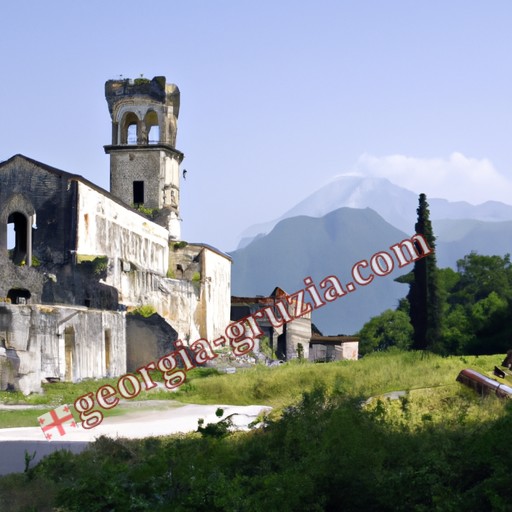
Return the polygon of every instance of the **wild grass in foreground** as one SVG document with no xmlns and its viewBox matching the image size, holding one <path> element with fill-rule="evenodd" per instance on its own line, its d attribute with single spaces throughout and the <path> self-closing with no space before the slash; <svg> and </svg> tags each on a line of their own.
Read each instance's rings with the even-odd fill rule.
<svg viewBox="0 0 512 512">
<path fill-rule="evenodd" d="M 299 398 L 303 392 L 313 389 L 316 385 L 321 384 L 328 390 L 336 390 L 345 396 L 361 400 L 388 392 L 442 386 L 460 387 L 454 380 L 461 369 L 469 367 L 482 372 L 490 371 L 503 360 L 503 355 L 483 356 L 463 356 L 441 357 L 430 353 L 389 351 L 371 354 L 359 360 L 324 364 L 301 363 L 296 361 L 276 367 L 259 366 L 240 370 L 235 374 L 221 374 L 213 368 L 195 369 L 187 373 L 187 381 L 174 393 L 163 388 L 141 393 L 135 400 L 178 400 L 185 403 L 242 405 L 259 404 L 274 406 L 277 414 L 286 406 Z M 20 393 L 0 392 L 0 403 L 17 404 L 47 405 L 48 409 L 36 413 L 39 415 L 62 404 L 72 405 L 79 396 L 89 392 L 94 392 L 105 383 L 116 387 L 117 379 L 85 380 L 79 383 L 64 383 L 44 384 L 44 394 L 35 394 L 25 397 Z M 0 426 L 30 426 L 28 412 L 1 412 Z M 106 416 L 124 413 L 120 406 L 104 412 Z M 161 374 L 155 371 L 153 377 L 156 381 Z"/>
<path fill-rule="evenodd" d="M 465 356 L 441 357 L 433 354 L 420 352 L 403 352 L 393 351 L 374 353 L 359 360 L 322 364 L 301 363 L 296 361 L 277 367 L 258 366 L 232 375 L 220 375 L 202 379 L 196 379 L 183 385 L 173 396 L 180 401 L 198 403 L 225 403 L 243 405 L 256 403 L 271 405 L 280 409 L 300 397 L 301 393 L 312 389 L 320 383 L 330 390 L 336 390 L 347 397 L 363 399 L 393 391 L 442 386 L 459 386 L 455 381 L 460 370 L 469 367 L 481 372 L 489 372 L 503 360 L 503 355 L 483 356 Z"/>
<path fill-rule="evenodd" d="M 280 417 L 271 419 L 265 428 L 248 433 L 239 433 L 220 438 L 197 434 L 132 441 L 101 438 L 81 455 L 57 452 L 23 474 L 0 478 L 0 510 L 8 512 L 30 511 L 93 512 L 112 510 L 165 512 L 178 511 L 343 511 L 419 512 L 469 510 L 509 511 L 512 500 L 510 481 L 512 462 L 507 450 L 512 440 L 512 402 L 491 397 L 482 398 L 454 381 L 459 369 L 469 366 L 486 372 L 500 358 L 455 358 L 421 357 L 417 354 L 388 353 L 376 355 L 354 363 L 315 365 L 291 365 L 273 370 L 259 369 L 232 376 L 210 377 L 191 382 L 184 395 L 195 400 L 214 392 L 221 403 L 234 390 L 225 388 L 227 378 L 244 398 L 254 399 L 257 391 L 268 398 L 268 402 L 283 404 Z M 382 394 L 398 390 L 408 391 L 391 400 Z"/>
</svg>

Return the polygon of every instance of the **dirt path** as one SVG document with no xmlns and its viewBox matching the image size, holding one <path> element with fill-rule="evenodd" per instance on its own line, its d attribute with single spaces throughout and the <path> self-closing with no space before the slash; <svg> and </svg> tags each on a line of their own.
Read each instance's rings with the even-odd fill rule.
<svg viewBox="0 0 512 512">
<path fill-rule="evenodd" d="M 246 406 L 181 404 L 177 402 L 159 401 L 134 403 L 133 410 L 123 415 L 106 418 L 99 426 L 88 430 L 81 427 L 51 441 L 47 441 L 39 427 L 27 427 L 0 429 L 0 475 L 23 471 L 25 449 L 31 453 L 36 452 L 35 464 L 44 456 L 59 449 L 69 449 L 74 452 L 83 450 L 88 443 L 103 435 L 115 438 L 120 437 L 133 439 L 196 431 L 199 418 L 203 418 L 206 423 L 220 421 L 215 412 L 220 406 L 224 411 L 224 417 L 234 414 L 233 422 L 239 429 L 247 429 L 249 424 L 257 418 L 260 413 L 271 408 L 264 406 Z"/>
</svg>

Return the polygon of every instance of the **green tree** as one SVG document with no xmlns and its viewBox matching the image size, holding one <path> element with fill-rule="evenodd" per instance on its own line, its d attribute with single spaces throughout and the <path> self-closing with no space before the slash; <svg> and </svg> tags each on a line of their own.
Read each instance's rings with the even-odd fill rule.
<svg viewBox="0 0 512 512">
<path fill-rule="evenodd" d="M 410 319 L 414 330 L 413 341 L 413 348 L 422 350 L 429 349 L 439 349 L 441 330 L 441 309 L 438 272 L 436 263 L 435 252 L 416 261 L 413 270 L 413 278 L 407 298 L 410 304 Z M 431 248 L 435 251 L 435 242 L 426 195 L 422 193 L 419 197 L 419 205 L 417 210 L 418 220 L 415 226 L 416 233 L 423 235 Z"/>
<path fill-rule="evenodd" d="M 444 348 L 442 352 L 446 355 L 451 354 L 463 354 L 468 353 L 468 347 L 472 345 L 475 341 L 475 335 L 471 325 L 471 319 L 466 309 L 461 304 L 457 304 L 449 310 L 444 317 L 442 335 L 442 341 L 441 346 Z"/>
<path fill-rule="evenodd" d="M 409 349 L 412 341 L 413 328 L 409 320 L 408 314 L 399 310 L 395 311 L 388 309 L 378 316 L 372 318 L 364 325 L 359 334 L 360 340 L 359 351 L 363 355 L 373 351 L 381 351 L 393 346 L 405 350 Z"/>
<path fill-rule="evenodd" d="M 471 252 L 470 254 L 457 261 L 457 269 L 460 276 L 460 280 L 454 288 L 453 302 L 464 303 L 475 303 L 482 299 L 486 298 L 493 291 L 500 297 L 508 300 L 512 298 L 512 267 L 509 253 L 502 257 L 495 255 L 490 256 L 486 255 L 480 255 L 475 252 Z"/>
<path fill-rule="evenodd" d="M 457 272 L 450 269 L 443 269 L 439 271 L 443 318 L 441 346 L 446 354 L 479 354 L 504 352 L 510 348 L 512 311 L 512 268 L 509 255 L 502 257 L 494 255 L 481 255 L 474 252 L 457 261 Z"/>
</svg>

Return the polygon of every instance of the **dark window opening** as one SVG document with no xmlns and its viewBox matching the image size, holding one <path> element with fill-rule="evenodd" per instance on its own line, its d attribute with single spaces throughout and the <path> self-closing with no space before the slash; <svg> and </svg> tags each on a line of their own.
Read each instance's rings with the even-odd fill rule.
<svg viewBox="0 0 512 512">
<path fill-rule="evenodd" d="M 144 181 L 134 181 L 133 184 L 133 202 L 135 206 L 139 206 L 144 204 Z"/>
<path fill-rule="evenodd" d="M 64 332 L 65 350 L 65 373 L 64 371 L 66 381 L 73 381 L 75 376 L 75 331 L 73 327 L 66 327 Z"/>
<path fill-rule="evenodd" d="M 111 329 L 105 329 L 104 333 L 105 349 L 105 371 L 107 376 L 110 376 L 111 372 L 111 348 L 112 344 L 111 333 Z"/>
<path fill-rule="evenodd" d="M 132 112 L 127 112 L 124 116 L 121 123 L 120 136 L 120 144 L 138 144 L 138 140 L 139 136 L 138 131 L 138 125 L 139 121 L 137 115 Z"/>
<path fill-rule="evenodd" d="M 25 261 L 27 254 L 27 245 L 28 223 L 27 218 L 21 212 L 15 212 L 8 216 L 8 233 L 10 233 L 9 250 L 9 256 L 13 263 L 20 265 Z"/>
<path fill-rule="evenodd" d="M 30 290 L 25 289 L 18 288 L 14 289 L 11 289 L 8 291 L 7 298 L 10 299 L 12 304 L 26 304 L 31 296 Z"/>
</svg>

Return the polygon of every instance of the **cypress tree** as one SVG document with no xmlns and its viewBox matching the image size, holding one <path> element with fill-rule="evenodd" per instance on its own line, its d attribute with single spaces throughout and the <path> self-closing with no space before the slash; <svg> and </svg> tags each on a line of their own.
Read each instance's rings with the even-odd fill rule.
<svg viewBox="0 0 512 512">
<path fill-rule="evenodd" d="M 413 272 L 413 278 L 407 298 L 410 304 L 410 318 L 414 331 L 412 348 L 422 350 L 439 348 L 441 329 L 441 310 L 438 273 L 435 252 L 435 238 L 432 228 L 426 195 L 422 193 L 419 197 L 419 205 L 417 210 L 418 218 L 415 228 L 416 233 L 423 235 L 427 242 L 434 252 L 428 256 L 415 261 Z"/>
</svg>

